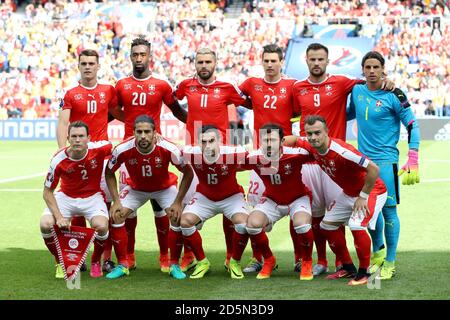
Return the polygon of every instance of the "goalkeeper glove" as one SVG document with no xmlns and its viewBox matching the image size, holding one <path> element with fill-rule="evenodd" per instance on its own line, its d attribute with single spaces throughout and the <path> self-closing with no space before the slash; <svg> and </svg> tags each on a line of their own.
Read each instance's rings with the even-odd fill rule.
<svg viewBox="0 0 450 320">
<path fill-rule="evenodd" d="M 400 176 L 404 174 L 402 181 L 402 185 L 412 185 L 420 182 L 418 163 L 418 158 L 419 154 L 417 150 L 414 150 L 410 149 L 408 153 L 408 159 L 406 164 L 402 167 L 398 173 L 399 177 Z"/>
</svg>

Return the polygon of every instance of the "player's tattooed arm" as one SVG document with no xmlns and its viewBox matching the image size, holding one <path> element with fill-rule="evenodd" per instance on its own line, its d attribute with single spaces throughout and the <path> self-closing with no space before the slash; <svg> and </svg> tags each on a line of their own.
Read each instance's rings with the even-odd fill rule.
<svg viewBox="0 0 450 320">
<path fill-rule="evenodd" d="M 169 108 L 172 112 L 175 117 L 179 120 L 184 123 L 186 123 L 187 119 L 187 111 L 180 106 L 179 102 L 175 99 L 175 102 L 171 105 L 168 106 Z"/>
<path fill-rule="evenodd" d="M 54 217 L 59 228 L 63 229 L 67 229 L 70 225 L 70 221 L 62 216 L 62 215 L 57 204 L 57 202 L 54 195 L 54 189 L 49 188 L 45 186 L 44 189 L 43 193 L 43 197 L 49 209 Z"/>
</svg>

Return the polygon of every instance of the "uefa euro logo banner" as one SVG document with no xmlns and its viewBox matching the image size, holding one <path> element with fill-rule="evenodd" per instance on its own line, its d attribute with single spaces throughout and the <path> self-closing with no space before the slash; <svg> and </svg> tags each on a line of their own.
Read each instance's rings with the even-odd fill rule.
<svg viewBox="0 0 450 320">
<path fill-rule="evenodd" d="M 92 228 L 88 228 L 75 226 L 71 226 L 69 230 L 60 229 L 57 225 L 53 225 L 53 236 L 55 240 L 58 254 L 58 259 L 64 273 L 65 280 L 72 281 L 77 275 L 87 255 L 89 248 L 94 240 L 95 234 L 95 230 Z"/>
<path fill-rule="evenodd" d="M 306 55 L 306 50 L 309 44 L 317 42 L 326 46 L 329 50 L 329 64 L 327 68 L 327 73 L 338 74 L 343 74 L 360 78 L 362 75 L 361 63 L 363 56 L 373 48 L 373 39 L 352 37 L 345 38 L 328 38 L 324 39 L 298 38 L 292 39 L 289 43 L 286 55 L 286 60 L 284 73 L 296 79 L 304 79 L 310 74 L 305 61 Z"/>
</svg>

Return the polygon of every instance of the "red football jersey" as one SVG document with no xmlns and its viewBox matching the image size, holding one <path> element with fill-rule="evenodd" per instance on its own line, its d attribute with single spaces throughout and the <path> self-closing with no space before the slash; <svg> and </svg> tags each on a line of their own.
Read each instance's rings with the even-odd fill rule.
<svg viewBox="0 0 450 320">
<path fill-rule="evenodd" d="M 160 124 L 160 118 L 163 101 L 168 107 L 174 104 L 173 90 L 169 82 L 154 74 L 151 74 L 150 76 L 144 79 L 137 79 L 132 75 L 119 80 L 116 85 L 116 89 L 119 105 L 122 106 L 125 116 L 125 133 L 124 140 L 132 136 L 133 136 L 133 128 L 135 119 L 140 115 L 145 114 L 153 118 L 155 122 L 155 128 L 157 132 L 161 133 Z"/>
<path fill-rule="evenodd" d="M 72 198 L 86 198 L 98 192 L 101 192 L 100 183 L 103 170 L 104 159 L 111 155 L 112 145 L 109 141 L 100 141 L 98 142 L 88 142 L 88 151 L 85 157 L 79 160 L 74 160 L 69 157 L 67 153 L 68 147 L 63 148 L 56 153 L 52 159 L 45 183 L 46 187 L 53 189 L 57 187 L 59 180 L 61 180 L 60 191 Z"/>
<path fill-rule="evenodd" d="M 216 80 L 209 85 L 201 84 L 198 79 L 195 77 L 182 81 L 177 87 L 175 91 L 175 95 L 178 100 L 182 100 L 186 96 L 188 107 L 186 130 L 186 144 L 196 144 L 198 139 L 198 135 L 203 125 L 215 125 L 220 131 L 223 137 L 226 137 L 226 130 L 229 129 L 228 105 L 233 104 L 237 107 L 245 102 L 246 98 L 242 92 L 235 86 L 228 82 L 224 81 Z"/>
<path fill-rule="evenodd" d="M 355 84 L 364 83 L 364 80 L 356 79 L 342 75 L 328 75 L 326 79 L 320 83 L 313 83 L 308 79 L 297 81 L 293 87 L 294 103 L 301 113 L 300 126 L 300 134 L 305 137 L 304 127 L 304 123 L 307 116 L 312 115 L 321 115 L 326 120 L 329 131 L 329 136 L 333 138 L 337 138 L 342 140 L 346 140 L 346 114 L 347 98 Z"/>
<path fill-rule="evenodd" d="M 339 139 L 331 138 L 327 153 L 323 155 L 318 153 L 307 141 L 300 139 L 297 140 L 297 146 L 300 146 L 306 149 L 316 160 L 316 162 L 329 177 L 338 185 L 342 188 L 344 193 L 352 197 L 357 197 L 364 186 L 365 180 L 367 173 L 365 169 L 369 163 L 369 159 L 361 153 L 353 146 Z M 375 185 L 380 190 L 386 187 L 380 178 L 378 178 Z"/>
<path fill-rule="evenodd" d="M 240 85 L 240 90 L 247 96 L 251 98 L 254 115 L 254 139 L 256 148 L 259 148 L 259 129 L 264 125 L 268 123 L 273 123 L 279 125 L 283 130 L 285 135 L 292 135 L 292 124 L 290 120 L 294 114 L 299 112 L 299 110 L 295 110 L 293 102 L 292 89 L 295 79 L 282 77 L 279 81 L 273 83 L 267 82 L 264 78 L 250 77 Z"/>
<path fill-rule="evenodd" d="M 244 191 L 241 185 L 238 184 L 236 177 L 236 172 L 243 170 L 241 166 L 245 164 L 247 153 L 245 149 L 241 147 L 220 146 L 220 156 L 216 162 L 209 164 L 204 159 L 200 147 L 186 146 L 183 151 L 183 155 L 185 162 L 190 164 L 198 177 L 199 183 L 197 186 L 196 191 L 213 201 L 220 201 L 229 197 L 237 193 L 243 193 Z"/>
<path fill-rule="evenodd" d="M 130 176 L 126 182 L 132 189 L 145 192 L 153 192 L 166 189 L 173 185 L 177 186 L 177 176 L 173 173 L 169 171 L 169 164 L 173 163 L 180 171 L 184 165 L 182 159 L 180 150 L 173 144 L 165 140 L 158 142 L 150 153 L 146 154 L 141 153 L 137 148 L 135 137 L 126 140 L 115 147 L 112 153 L 112 156 L 108 163 L 108 167 L 114 172 L 124 163 Z"/>
<path fill-rule="evenodd" d="M 302 148 L 293 148 L 282 146 L 282 155 L 279 161 L 275 162 L 269 162 L 264 156 L 260 149 L 250 154 L 247 159 L 245 168 L 254 170 L 260 177 L 264 183 L 265 189 L 263 196 L 271 199 L 280 205 L 287 205 L 301 197 L 307 195 L 311 198 L 311 191 L 303 184 L 301 174 L 301 168 L 304 163 L 309 162 L 314 159 L 308 151 Z"/>
<path fill-rule="evenodd" d="M 117 105 L 117 98 L 115 90 L 113 86 L 104 84 L 98 84 L 91 88 L 85 87 L 81 84 L 67 91 L 60 105 L 63 110 L 67 109 L 71 109 L 69 122 L 82 121 L 88 125 L 91 138 L 90 140 L 94 142 L 104 140 L 108 140 L 107 126 L 108 124 L 108 111 L 115 108 Z"/>
</svg>

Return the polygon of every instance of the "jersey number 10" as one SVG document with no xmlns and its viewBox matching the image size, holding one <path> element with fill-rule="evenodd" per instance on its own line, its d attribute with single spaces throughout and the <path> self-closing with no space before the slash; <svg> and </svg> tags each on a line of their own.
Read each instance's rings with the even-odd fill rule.
<svg viewBox="0 0 450 320">
<path fill-rule="evenodd" d="M 89 114 L 96 113 L 97 111 L 97 101 L 93 100 L 91 101 L 87 101 L 87 113 Z"/>
</svg>

